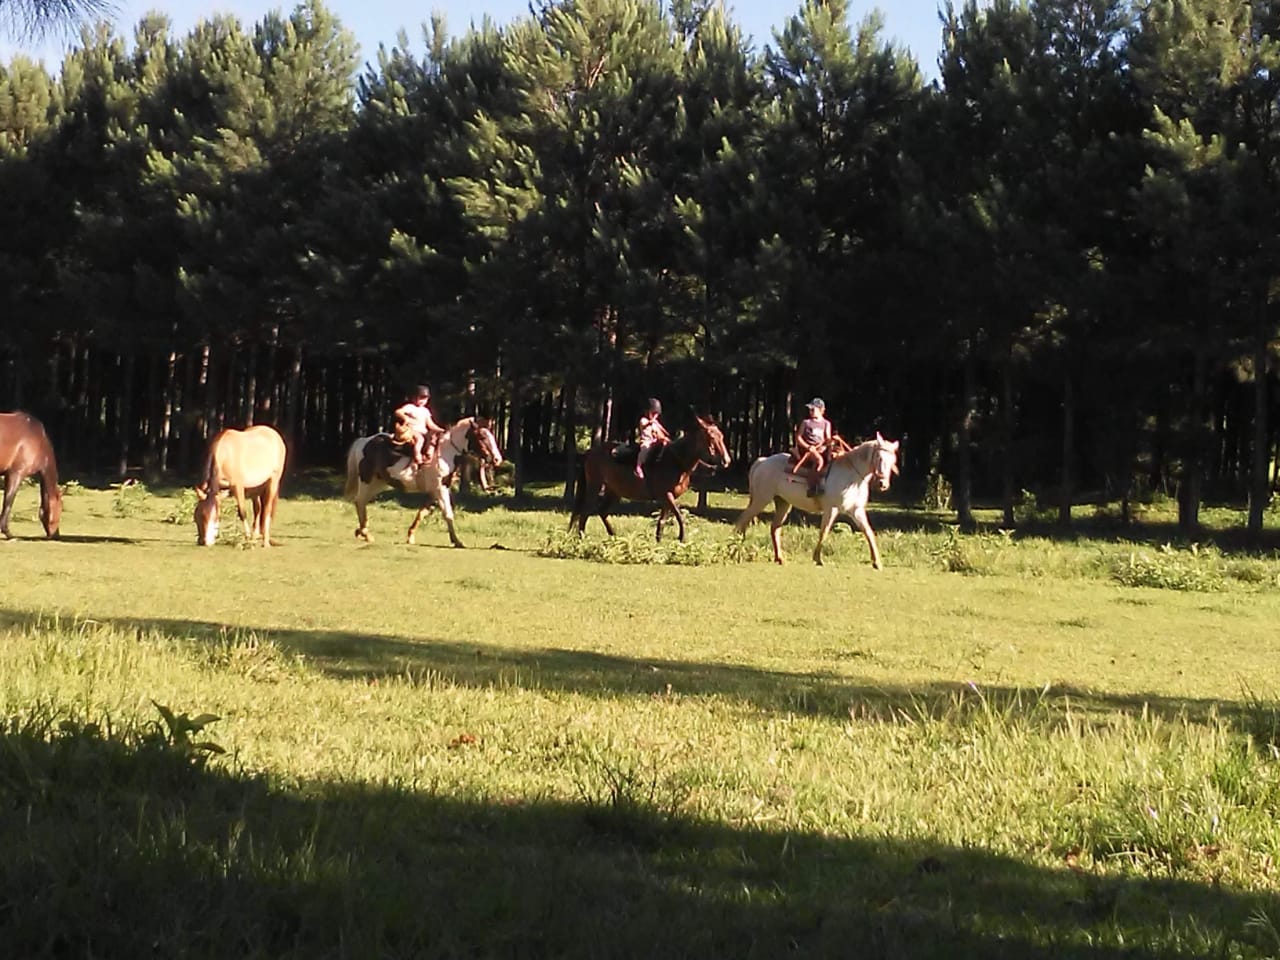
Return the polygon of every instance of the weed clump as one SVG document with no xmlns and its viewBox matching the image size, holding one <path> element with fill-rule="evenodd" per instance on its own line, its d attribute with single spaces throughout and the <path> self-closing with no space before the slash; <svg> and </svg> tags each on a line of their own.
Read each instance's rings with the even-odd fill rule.
<svg viewBox="0 0 1280 960">
<path fill-rule="evenodd" d="M 682 543 L 677 540 L 657 542 L 648 534 L 624 535 L 602 539 L 581 538 L 575 533 L 558 531 L 549 534 L 536 552 L 538 556 L 561 559 L 576 559 L 608 564 L 624 564 L 702 566 L 724 565 L 754 562 L 766 554 L 762 548 L 735 538 L 722 541 L 695 540 Z"/>
<path fill-rule="evenodd" d="M 1180 550 L 1166 543 L 1157 552 L 1134 551 L 1114 562 L 1111 572 L 1112 579 L 1125 586 L 1144 587 L 1184 591 L 1212 592 L 1225 589 L 1225 574 L 1220 555 L 1214 549 L 1203 549 L 1193 543 L 1185 550 Z"/>
</svg>

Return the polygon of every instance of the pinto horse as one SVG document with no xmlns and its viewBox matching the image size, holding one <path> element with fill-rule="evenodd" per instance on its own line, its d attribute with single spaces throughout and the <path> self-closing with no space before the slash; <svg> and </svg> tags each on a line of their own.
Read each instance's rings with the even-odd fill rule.
<svg viewBox="0 0 1280 960">
<path fill-rule="evenodd" d="M 750 502 L 735 522 L 736 531 L 744 536 L 747 526 L 772 500 L 775 506 L 771 535 L 775 561 L 782 565 L 781 528 L 793 507 L 822 516 L 818 541 L 813 553 L 814 563 L 822 565 L 822 545 L 840 513 L 846 514 L 864 535 L 870 548 L 872 564 L 877 571 L 882 566 L 876 538 L 865 512 L 873 480 L 881 491 L 889 490 L 891 474 L 897 473 L 898 441 L 889 442 L 877 432 L 876 438 L 859 444 L 847 452 L 834 457 L 825 479 L 824 492 L 811 497 L 808 493 L 808 479 L 788 472 L 788 453 L 758 458 L 749 471 Z"/>
<path fill-rule="evenodd" d="M 668 511 L 674 514 L 679 528 L 679 541 L 684 542 L 686 538 L 685 520 L 676 500 L 688 489 L 693 471 L 700 464 L 728 467 L 730 458 L 722 432 L 713 419 L 697 416 L 697 429 L 668 443 L 660 456 L 649 459 L 643 478 L 635 476 L 634 461 L 622 462 L 615 455 L 618 443 L 597 444 L 588 451 L 580 463 L 573 508 L 569 522 L 570 531 L 576 524 L 579 535 L 583 534 L 588 515 L 597 513 L 611 537 L 615 532 L 608 515 L 619 500 L 656 501 L 662 504 L 656 527 L 656 540 L 661 541 L 663 521 Z"/>
<path fill-rule="evenodd" d="M 359 524 L 354 535 L 368 542 L 372 541 L 367 522 L 367 505 L 380 491 L 394 486 L 408 493 L 421 493 L 427 496 L 409 528 L 407 538 L 409 544 L 416 543 L 416 529 L 433 503 L 439 503 L 453 547 L 465 546 L 457 535 L 448 485 L 462 456 L 469 453 L 496 466 L 502 462 L 502 454 L 488 418 L 470 417 L 461 420 L 446 430 L 436 456 L 431 462 L 415 467 L 410 456 L 400 454 L 384 472 L 362 473 L 361 468 L 367 446 L 374 442 L 390 443 L 390 435 L 382 434 L 359 438 L 351 444 L 347 457 L 347 473 L 344 493 L 355 505 Z"/>
<path fill-rule="evenodd" d="M 200 499 L 194 510 L 198 544 L 212 546 L 219 532 L 220 498 L 223 490 L 230 490 L 235 499 L 246 540 L 251 542 L 261 534 L 263 547 L 270 547 L 270 529 L 276 506 L 286 458 L 286 446 L 279 432 L 268 425 L 253 425 L 244 430 L 226 429 L 217 434 L 210 443 L 205 462 L 202 483 L 195 489 Z M 252 498 L 254 514 L 251 526 L 246 513 L 246 493 Z"/>
<path fill-rule="evenodd" d="M 10 538 L 9 525 L 11 511 L 17 491 L 22 481 L 29 476 L 38 476 L 41 488 L 40 518 L 48 539 L 58 538 L 62 506 L 62 496 L 59 488 L 56 461 L 52 445 L 42 424 L 30 414 L 20 412 L 0 413 L 0 472 L 5 478 L 3 502 L 0 512 L 0 534 L 6 539 Z"/>
</svg>

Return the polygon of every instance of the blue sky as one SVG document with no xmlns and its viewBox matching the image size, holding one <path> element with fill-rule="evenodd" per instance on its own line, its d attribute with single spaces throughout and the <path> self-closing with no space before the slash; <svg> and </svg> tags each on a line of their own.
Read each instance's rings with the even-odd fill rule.
<svg viewBox="0 0 1280 960">
<path fill-rule="evenodd" d="M 462 33 L 470 22 L 478 22 L 487 14 L 500 24 L 527 13 L 527 0 L 427 0 L 426 4 L 394 0 L 326 0 L 328 6 L 361 43 L 361 57 L 374 62 L 379 42 L 392 46 L 398 29 L 405 28 L 412 48 L 423 49 L 421 26 L 436 9 L 444 14 L 451 34 Z M 879 8 L 885 20 L 884 36 L 910 48 L 928 76 L 934 75 L 940 34 L 937 12 L 939 0 L 849 0 L 850 20 L 856 26 L 869 11 Z M 168 13 L 179 37 L 195 24 L 215 13 L 232 13 L 248 26 L 273 9 L 289 11 L 294 4 L 256 0 L 115 0 L 117 32 L 129 38 L 135 23 L 150 9 Z M 772 29 L 779 26 L 798 9 L 801 0 L 726 0 L 737 22 L 754 38 L 757 48 L 772 40 Z M 8 61 L 16 52 L 26 52 L 55 69 L 69 40 L 54 37 L 39 43 L 19 41 L 0 35 L 0 61 Z"/>
</svg>

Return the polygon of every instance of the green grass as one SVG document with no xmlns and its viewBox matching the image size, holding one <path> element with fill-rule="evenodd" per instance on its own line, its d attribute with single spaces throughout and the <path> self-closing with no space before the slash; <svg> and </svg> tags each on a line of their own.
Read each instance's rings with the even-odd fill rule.
<svg viewBox="0 0 1280 960">
<path fill-rule="evenodd" d="M 821 569 L 808 562 L 814 530 L 787 527 L 788 566 L 771 565 L 763 525 L 738 544 L 726 526 L 742 496 L 713 497 L 714 519 L 693 518 L 689 545 L 651 544 L 652 517 L 640 511 L 620 517 L 621 543 L 608 544 L 594 519 L 584 544 L 561 535 L 567 519 L 547 496 L 517 506 L 479 498 L 461 506 L 457 528 L 471 550 L 451 550 L 441 523 L 429 520 L 416 548 L 399 544 L 412 513 L 389 498 L 372 507 L 373 545 L 356 544 L 351 506 L 323 496 L 282 501 L 271 552 L 231 542 L 200 550 L 181 495 L 76 489 L 66 498 L 62 542 L 39 541 L 33 492 L 20 493 L 13 540 L 0 546 L 0 939 L 15 956 L 758 956 L 1280 956 L 1276 892 L 1280 841 L 1280 671 L 1275 658 L 1280 560 L 1152 536 L 1140 540 L 954 535 L 928 515 L 872 508 L 887 569 L 872 572 L 861 537 L 839 528 Z"/>
</svg>

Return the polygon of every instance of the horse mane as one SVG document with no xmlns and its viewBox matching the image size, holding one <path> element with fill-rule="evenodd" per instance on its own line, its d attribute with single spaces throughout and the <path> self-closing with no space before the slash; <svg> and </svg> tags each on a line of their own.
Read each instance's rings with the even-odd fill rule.
<svg viewBox="0 0 1280 960">
<path fill-rule="evenodd" d="M 859 442 L 843 452 L 835 455 L 831 458 L 831 462 L 849 462 L 858 454 L 869 448 L 874 448 L 878 446 L 878 441 L 874 439 Z"/>
<path fill-rule="evenodd" d="M 197 493 L 203 497 L 212 494 L 216 495 L 218 486 L 214 459 L 214 452 L 216 436 L 208 442 L 200 475 L 203 479 L 201 484 L 197 485 Z"/>
</svg>

